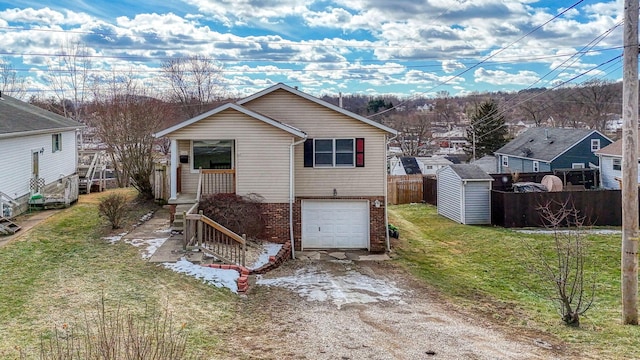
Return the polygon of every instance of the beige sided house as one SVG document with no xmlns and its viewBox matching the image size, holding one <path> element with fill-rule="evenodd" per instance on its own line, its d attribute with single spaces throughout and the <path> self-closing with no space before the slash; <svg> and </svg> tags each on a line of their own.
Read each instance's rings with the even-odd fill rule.
<svg viewBox="0 0 640 360">
<path fill-rule="evenodd" d="M 157 137 L 167 136 L 171 141 L 171 191 L 170 204 L 180 204 L 194 200 L 202 170 L 203 192 L 233 192 L 241 195 L 256 193 L 264 198 L 263 208 L 267 218 L 266 240 L 282 243 L 291 239 L 296 249 L 367 249 L 373 252 L 382 252 L 388 249 L 386 209 L 386 147 L 388 136 L 398 134 L 395 130 L 282 84 L 278 84 L 235 103 L 229 103 L 157 133 Z"/>
</svg>

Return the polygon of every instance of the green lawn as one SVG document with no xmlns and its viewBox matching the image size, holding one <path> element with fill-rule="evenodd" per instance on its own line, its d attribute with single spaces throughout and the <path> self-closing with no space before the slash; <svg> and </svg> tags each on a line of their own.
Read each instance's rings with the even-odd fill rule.
<svg viewBox="0 0 640 360">
<path fill-rule="evenodd" d="M 542 296 L 544 286 L 526 264 L 532 260 L 531 251 L 526 250 L 526 244 L 539 244 L 549 239 L 548 235 L 530 235 L 490 226 L 470 226 L 458 224 L 438 215 L 435 207 L 427 205 L 402 205 L 390 207 L 389 214 L 390 222 L 400 228 L 400 240 L 394 244 L 399 261 L 414 273 L 454 302 L 494 318 L 502 323 L 521 328 L 539 330 L 562 340 L 579 353 L 594 355 L 598 358 L 640 358 L 639 336 L 640 326 L 621 326 L 620 285 L 620 235 L 589 235 L 589 260 L 596 267 L 595 278 L 597 287 L 594 305 L 581 319 L 581 328 L 577 329 L 564 326 L 552 303 Z"/>
<path fill-rule="evenodd" d="M 94 312 L 100 300 L 104 298 L 109 309 L 115 309 L 118 305 L 130 312 L 142 314 L 146 308 L 154 308 L 159 312 L 170 311 L 176 324 L 184 325 L 188 332 L 188 349 L 198 349 L 193 355 L 212 355 L 219 352 L 220 334 L 224 333 L 237 308 L 237 296 L 224 289 L 217 288 L 142 260 L 137 248 L 121 243 L 112 245 L 101 238 L 111 231 L 106 221 L 98 216 L 97 201 L 104 193 L 81 196 L 80 202 L 49 219 L 7 246 L 0 248 L 0 330 L 0 359 L 17 359 L 20 351 L 29 359 L 37 359 L 40 339 L 67 324 L 82 323 L 83 314 Z M 154 205 L 134 202 L 135 192 L 124 190 L 133 202 L 129 223 L 134 222 Z"/>
</svg>

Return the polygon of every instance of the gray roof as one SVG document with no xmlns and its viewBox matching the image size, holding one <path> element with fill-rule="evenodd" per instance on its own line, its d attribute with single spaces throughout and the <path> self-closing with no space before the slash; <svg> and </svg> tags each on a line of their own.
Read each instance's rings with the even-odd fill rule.
<svg viewBox="0 0 640 360">
<path fill-rule="evenodd" d="M 2 94 L 0 97 L 0 137 L 11 137 L 30 134 L 31 133 L 43 133 L 74 129 L 84 127 L 84 125 L 80 123 L 30 104 Z"/>
<path fill-rule="evenodd" d="M 506 155 L 545 161 L 549 162 L 569 149 L 582 140 L 597 130 L 584 129 L 550 128 L 536 127 L 530 128 L 510 142 L 501 148 L 495 151 L 496 154 Z"/>
<path fill-rule="evenodd" d="M 493 177 L 492 177 L 479 167 L 479 166 L 471 164 L 454 164 L 449 166 L 462 180 L 488 180 L 493 181 Z"/>
<path fill-rule="evenodd" d="M 482 169 L 489 174 L 497 173 L 497 160 L 495 156 L 490 156 L 488 155 L 483 157 L 472 162 L 472 164 L 479 166 Z"/>
</svg>

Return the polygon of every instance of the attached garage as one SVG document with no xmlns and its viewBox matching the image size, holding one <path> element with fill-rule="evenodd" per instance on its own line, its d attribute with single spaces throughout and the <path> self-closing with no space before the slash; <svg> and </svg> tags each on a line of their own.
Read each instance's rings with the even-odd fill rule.
<svg viewBox="0 0 640 360">
<path fill-rule="evenodd" d="M 302 234 L 302 249 L 369 249 L 369 201 L 365 200 L 302 200 L 301 208 Z"/>
</svg>

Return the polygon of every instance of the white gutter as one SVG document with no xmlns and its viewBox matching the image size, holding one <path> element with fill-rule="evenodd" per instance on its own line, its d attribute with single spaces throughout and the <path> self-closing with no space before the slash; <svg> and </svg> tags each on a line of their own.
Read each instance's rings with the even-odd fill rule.
<svg viewBox="0 0 640 360">
<path fill-rule="evenodd" d="M 294 188 L 294 146 L 301 144 L 307 140 L 306 135 L 304 138 L 296 142 L 290 143 L 290 149 L 289 153 L 290 157 L 289 192 L 289 227 L 290 233 L 291 251 L 291 255 L 292 259 L 295 259 L 295 246 L 294 231 L 293 224 L 294 226 L 293 217 L 293 204 L 295 195 Z"/>
<path fill-rule="evenodd" d="M 387 165 L 385 161 L 384 172 L 385 176 L 384 179 L 384 194 L 385 204 L 384 202 L 385 210 L 385 230 L 386 248 L 386 252 L 389 253 L 391 249 L 390 248 L 390 242 L 388 226 L 389 225 L 388 214 L 388 185 L 387 176 L 389 175 L 387 172 Z M 390 142 L 397 138 L 398 134 L 397 134 L 391 138 L 386 142 L 385 155 L 384 159 L 387 159 L 386 153 L 388 149 Z"/>
</svg>

